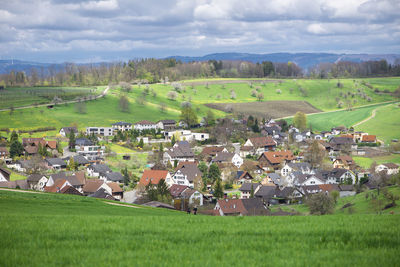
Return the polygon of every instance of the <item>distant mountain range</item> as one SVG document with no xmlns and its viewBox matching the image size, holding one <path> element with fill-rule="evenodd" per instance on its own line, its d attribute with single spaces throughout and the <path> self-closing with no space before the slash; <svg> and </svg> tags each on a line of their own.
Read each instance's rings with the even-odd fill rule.
<svg viewBox="0 0 400 267">
<path fill-rule="evenodd" d="M 184 56 L 171 56 L 166 58 L 174 58 L 183 62 L 218 60 L 232 60 L 247 61 L 255 63 L 264 61 L 281 62 L 286 62 L 290 61 L 295 63 L 304 69 L 307 69 L 320 63 L 325 62 L 332 63 L 342 61 L 362 62 L 364 61 L 385 59 L 390 64 L 396 63 L 400 64 L 400 54 L 344 54 L 322 53 L 281 53 L 261 54 L 239 53 L 216 53 L 198 57 Z M 52 65 L 56 71 L 63 68 L 65 64 L 59 63 L 42 63 L 17 60 L 0 60 L 0 73 L 8 73 L 12 70 L 17 71 L 24 71 L 29 73 L 32 68 L 37 68 L 39 72 L 41 68 L 47 69 Z M 93 63 L 92 64 L 97 65 L 101 63 Z M 82 66 L 86 64 L 78 64 Z"/>
</svg>

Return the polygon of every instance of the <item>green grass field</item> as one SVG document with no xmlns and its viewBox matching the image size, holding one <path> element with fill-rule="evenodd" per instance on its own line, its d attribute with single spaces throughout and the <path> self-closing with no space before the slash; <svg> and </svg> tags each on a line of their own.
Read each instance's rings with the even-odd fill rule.
<svg viewBox="0 0 400 267">
<path fill-rule="evenodd" d="M 393 139 L 400 139 L 400 109 L 399 104 L 393 104 L 391 105 L 385 106 L 378 109 L 374 118 L 356 127 L 355 129 L 367 132 L 371 134 L 377 135 L 379 139 L 382 139 L 385 143 L 389 143 Z"/>
<path fill-rule="evenodd" d="M 369 168 L 374 161 L 379 164 L 384 163 L 390 163 L 388 162 L 400 164 L 400 155 L 396 154 L 393 154 L 388 156 L 372 157 L 374 158 L 368 157 L 357 156 L 353 157 L 353 158 L 357 164 L 364 168 Z"/>
<path fill-rule="evenodd" d="M 400 240 L 399 215 L 351 215 L 276 217 L 223 217 L 195 216 L 173 211 L 144 208 L 135 208 L 112 206 L 96 199 L 56 194 L 35 194 L 0 191 L 0 219 L 2 223 L 0 230 L 0 266 L 42 266 L 51 265 L 110 266 L 115 265 L 156 266 L 262 266 L 266 265 L 293 266 L 347 266 L 351 265 L 366 266 L 376 265 L 385 266 L 396 266 L 400 258 L 398 251 Z"/>
</svg>

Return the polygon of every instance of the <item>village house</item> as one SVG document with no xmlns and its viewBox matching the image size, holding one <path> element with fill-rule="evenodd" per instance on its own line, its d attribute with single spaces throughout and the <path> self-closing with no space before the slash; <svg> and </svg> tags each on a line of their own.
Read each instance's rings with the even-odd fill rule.
<svg viewBox="0 0 400 267">
<path fill-rule="evenodd" d="M 104 188 L 108 194 L 112 196 L 115 199 L 121 201 L 123 198 L 123 190 L 118 183 L 114 182 L 107 182 L 102 185 L 102 188 Z"/>
<path fill-rule="evenodd" d="M 50 186 L 46 186 L 44 189 L 45 192 L 52 193 L 58 193 L 66 186 L 73 186 L 65 179 L 58 179 Z"/>
<path fill-rule="evenodd" d="M 137 130 L 141 131 L 145 130 L 149 130 L 153 129 L 156 130 L 158 125 L 150 121 L 146 120 L 142 120 L 134 124 L 134 129 Z"/>
<path fill-rule="evenodd" d="M 173 136 L 175 136 L 176 141 L 189 141 L 187 142 L 196 141 L 204 141 L 209 139 L 209 134 L 207 133 L 201 133 L 193 132 L 190 130 L 184 130 L 180 129 L 182 130 L 165 131 L 164 134 L 166 140 L 172 140 Z"/>
<path fill-rule="evenodd" d="M 6 169 L 2 167 L 0 167 L 0 182 L 6 182 L 10 181 L 11 172 Z"/>
<path fill-rule="evenodd" d="M 84 186 L 86 182 L 86 178 L 85 177 L 84 172 L 76 172 L 75 174 L 69 175 L 65 172 L 60 172 L 55 174 L 51 174 L 46 184 L 47 187 L 52 187 L 60 179 L 68 181 L 68 185 L 69 185 L 73 187 L 80 192 L 82 192 L 83 186 Z"/>
<path fill-rule="evenodd" d="M 343 155 L 342 155 L 338 157 L 333 161 L 333 168 L 338 168 L 347 169 L 349 170 L 355 167 L 356 165 L 354 161 L 351 156 Z"/>
<path fill-rule="evenodd" d="M 249 138 L 242 147 L 241 150 L 241 155 L 242 157 L 246 157 L 248 155 L 259 155 L 264 152 L 274 150 L 277 144 L 277 143 L 271 136 L 267 136 L 265 137 L 259 137 Z"/>
<path fill-rule="evenodd" d="M 333 135 L 338 135 L 344 133 L 344 134 L 348 132 L 348 129 L 344 126 L 337 126 L 339 127 L 335 127 L 331 129 L 332 136 Z"/>
<path fill-rule="evenodd" d="M 24 160 L 18 160 L 12 164 L 8 165 L 7 166 L 16 170 L 20 172 L 24 172 L 26 173 L 32 171 L 45 170 L 47 169 L 47 165 L 45 162 L 45 161 L 40 158 L 34 158 L 36 159 Z"/>
<path fill-rule="evenodd" d="M 28 176 L 27 181 L 29 185 L 30 189 L 40 191 L 44 191 L 44 187 L 45 187 L 48 181 L 48 179 L 45 175 L 41 174 L 30 174 L 32 175 Z"/>
<path fill-rule="evenodd" d="M 248 199 L 230 199 L 218 200 L 214 209 L 219 216 L 241 216 L 268 215 L 268 211 L 260 199 L 254 198 Z"/>
<path fill-rule="evenodd" d="M 355 174 L 351 171 L 347 169 L 341 168 L 335 168 L 330 171 L 325 171 L 327 172 L 322 171 L 321 174 L 325 179 L 325 183 L 328 184 L 333 184 L 348 183 L 350 180 L 352 184 L 355 184 L 357 179 Z"/>
<path fill-rule="evenodd" d="M 260 188 L 262 184 L 258 183 L 246 182 L 248 183 L 243 183 L 241 187 L 239 189 L 240 193 L 240 197 L 241 199 L 245 199 L 250 198 L 252 190 L 254 195 Z"/>
<path fill-rule="evenodd" d="M 178 166 L 176 172 L 173 174 L 172 179 L 172 184 L 186 185 L 187 186 L 191 188 L 194 188 L 195 184 L 201 182 L 202 173 L 198 168 L 196 163 L 192 162 L 181 162 Z"/>
<path fill-rule="evenodd" d="M 100 173 L 99 178 L 100 179 L 104 180 L 106 182 L 110 182 L 123 183 L 124 179 L 121 173 L 119 172 L 107 172 L 105 173 Z"/>
<path fill-rule="evenodd" d="M 300 163 L 287 163 L 282 167 L 281 172 L 281 176 L 286 177 L 284 176 L 288 176 L 291 172 L 295 171 L 299 171 L 304 174 L 310 174 L 312 173 L 312 169 L 310 164 L 306 162 L 302 162 Z"/>
<path fill-rule="evenodd" d="M 174 120 L 161 120 L 156 123 L 158 129 L 165 130 L 170 130 L 175 129 L 176 125 L 176 121 Z"/>
<path fill-rule="evenodd" d="M 109 136 L 113 136 L 114 134 L 114 128 L 110 127 L 87 127 L 86 130 L 86 135 L 92 135 Z"/>
<path fill-rule="evenodd" d="M 141 178 L 139 182 L 139 185 L 143 186 L 147 186 L 150 182 L 152 185 L 156 185 L 159 184 L 160 180 L 165 180 L 165 181 L 168 186 L 172 186 L 173 182 L 173 181 L 170 174 L 167 170 L 144 170 L 144 171 Z"/>
<path fill-rule="evenodd" d="M 67 166 L 66 162 L 60 158 L 45 158 L 44 162 L 45 161 L 47 165 L 47 168 L 53 170 L 58 170 L 65 169 Z"/>
<path fill-rule="evenodd" d="M 83 187 L 83 194 L 86 196 L 88 196 L 95 193 L 95 192 L 99 190 L 99 188 L 103 186 L 104 182 L 104 180 L 98 179 L 88 179 Z"/>
<path fill-rule="evenodd" d="M 354 141 L 352 137 L 332 137 L 329 142 L 332 146 L 334 151 L 337 152 L 342 151 L 346 151 L 357 150 L 357 145 Z"/>
<path fill-rule="evenodd" d="M 119 121 L 121 122 L 113 123 L 112 125 L 112 129 L 115 131 L 120 131 L 122 132 L 132 130 L 132 124 L 127 122 Z"/>
<path fill-rule="evenodd" d="M 260 157 L 258 159 L 259 165 L 263 167 L 264 168 L 270 168 L 276 170 L 280 168 L 282 164 L 286 164 L 287 163 L 292 162 L 296 159 L 295 158 L 293 154 L 290 150 L 285 150 L 287 151 L 270 151 L 262 153 Z"/>
<path fill-rule="evenodd" d="M 0 147 L 0 160 L 4 160 L 2 161 L 9 159 L 9 152 L 7 148 L 5 147 Z"/>
<path fill-rule="evenodd" d="M 189 143 L 186 141 L 182 141 L 175 143 L 173 147 L 164 152 L 163 158 L 163 162 L 166 166 L 168 162 L 169 162 L 173 167 L 175 162 L 180 163 L 178 162 L 187 161 L 195 162 L 194 155 Z"/>
<path fill-rule="evenodd" d="M 24 178 L 23 180 L 9 181 L 0 182 L 0 187 L 14 189 L 21 189 L 25 190 L 29 189 L 29 186 L 26 180 Z"/>
<path fill-rule="evenodd" d="M 217 154 L 211 161 L 211 163 L 216 163 L 218 164 L 223 163 L 221 164 L 231 163 L 238 168 L 243 164 L 243 158 L 240 157 L 237 153 L 225 152 L 220 152 L 222 153 L 217 153 Z"/>
<path fill-rule="evenodd" d="M 203 206 L 203 194 L 201 193 L 197 190 L 190 188 L 186 188 L 181 194 L 182 197 L 185 201 L 187 198 L 189 205 Z"/>
<path fill-rule="evenodd" d="M 296 190 L 292 187 L 285 187 L 281 189 L 277 186 L 266 186 L 262 185 L 257 191 L 254 196 L 259 199 L 264 203 L 268 205 L 278 204 L 283 203 L 290 203 L 290 202 L 294 197 L 293 192 Z"/>
<path fill-rule="evenodd" d="M 88 167 L 87 168 L 87 172 L 88 176 L 94 177 L 98 177 L 102 176 L 104 177 L 107 173 L 111 173 L 112 171 L 107 165 L 103 164 L 93 164 Z"/>
<path fill-rule="evenodd" d="M 100 198 L 101 199 L 112 200 L 116 201 L 116 200 L 105 188 L 103 183 L 95 192 L 94 192 L 88 195 L 88 197 Z"/>
<path fill-rule="evenodd" d="M 104 147 L 103 147 L 93 144 L 93 142 L 86 138 L 77 138 L 75 142 L 75 148 L 77 153 L 85 158 L 90 161 L 95 161 L 102 158 L 102 157 L 104 153 Z"/>
<path fill-rule="evenodd" d="M 60 129 L 59 134 L 64 137 L 69 137 L 71 132 L 73 132 L 76 137 L 78 135 L 78 131 L 76 127 L 64 127 Z"/>
<path fill-rule="evenodd" d="M 22 138 L 22 144 L 24 148 L 25 154 L 28 156 L 36 155 L 38 153 L 39 147 L 40 146 L 46 149 L 50 153 L 57 150 L 57 141 L 47 141 L 43 138 Z"/>
<path fill-rule="evenodd" d="M 81 155 L 75 155 L 77 156 L 73 156 L 72 158 L 74 162 L 74 164 L 78 165 L 79 166 L 88 166 L 90 163 L 86 158 Z M 68 164 L 70 163 L 71 158 L 67 158 Z"/>
<path fill-rule="evenodd" d="M 236 172 L 236 183 L 239 184 L 248 183 L 253 181 L 254 179 L 254 178 L 248 171 L 244 171 L 240 170 Z"/>
<path fill-rule="evenodd" d="M 364 143 L 376 143 L 377 141 L 376 135 L 363 135 L 361 139 L 361 142 Z"/>
<path fill-rule="evenodd" d="M 216 153 L 224 152 L 228 152 L 228 151 L 225 147 L 221 146 L 206 146 L 208 147 L 204 147 L 200 155 L 200 156 L 204 161 L 209 162 L 213 159 L 212 158 L 216 156 L 218 154 Z"/>
<path fill-rule="evenodd" d="M 376 172 L 378 173 L 383 172 L 387 174 L 388 175 L 394 175 L 399 173 L 399 166 L 397 164 L 393 163 L 383 163 L 385 164 L 380 164 L 376 166 L 375 171 Z"/>
</svg>

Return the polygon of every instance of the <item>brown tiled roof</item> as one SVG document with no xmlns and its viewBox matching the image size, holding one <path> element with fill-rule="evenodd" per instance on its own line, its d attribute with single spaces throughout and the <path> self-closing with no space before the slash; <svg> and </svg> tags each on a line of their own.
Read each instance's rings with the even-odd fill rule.
<svg viewBox="0 0 400 267">
<path fill-rule="evenodd" d="M 57 141 L 48 141 L 46 142 L 48 147 L 52 149 L 56 149 L 57 147 Z"/>
<path fill-rule="evenodd" d="M 65 179 L 59 179 L 57 180 L 56 180 L 52 186 L 46 186 L 44 189 L 45 192 L 50 192 L 54 193 L 59 192 L 62 188 L 62 186 L 68 181 Z"/>
<path fill-rule="evenodd" d="M 342 156 L 337 157 L 337 160 L 341 161 L 345 164 L 350 165 L 354 164 L 354 161 L 351 156 L 346 155 L 342 155 Z"/>
<path fill-rule="evenodd" d="M 0 147 L 0 154 L 3 153 L 5 153 L 7 156 L 9 153 L 9 152 L 7 148 L 5 147 Z"/>
<path fill-rule="evenodd" d="M 85 172 L 83 171 L 79 171 L 75 173 L 75 177 L 80 181 L 80 183 L 84 185 L 86 180 L 85 176 Z"/>
<path fill-rule="evenodd" d="M 399 167 L 397 164 L 393 163 L 384 163 L 383 166 L 384 164 L 387 168 L 392 169 L 398 169 Z"/>
<path fill-rule="evenodd" d="M 24 151 L 25 149 L 26 153 L 31 154 L 36 154 L 38 151 L 38 147 L 36 146 L 32 146 L 28 145 L 24 147 Z"/>
<path fill-rule="evenodd" d="M 150 182 L 153 184 L 158 184 L 161 179 L 166 179 L 168 172 L 167 170 L 144 170 L 143 174 L 139 182 L 139 184 L 147 186 Z"/>
<path fill-rule="evenodd" d="M 81 193 L 76 189 L 72 186 L 67 185 L 63 187 L 59 192 L 59 193 L 68 194 L 78 195 L 82 195 L 82 193 Z"/>
<path fill-rule="evenodd" d="M 339 189 L 338 185 L 334 184 L 320 184 L 322 185 L 318 185 L 320 189 L 321 189 L 326 192 L 339 191 Z"/>
<path fill-rule="evenodd" d="M 137 125 L 153 125 L 156 123 L 147 120 L 144 120 L 140 121 L 134 124 Z"/>
<path fill-rule="evenodd" d="M 250 140 L 254 147 L 261 147 L 270 146 L 274 146 L 277 144 L 271 136 L 266 136 L 268 137 L 258 137 L 250 138 Z"/>
<path fill-rule="evenodd" d="M 245 208 L 241 200 L 242 199 L 225 199 L 223 200 L 218 200 L 218 205 L 219 203 L 220 208 L 224 214 L 245 214 L 246 212 Z"/>
<path fill-rule="evenodd" d="M 254 147 L 248 146 L 242 146 L 241 149 L 241 151 L 251 151 L 253 148 Z"/>
<path fill-rule="evenodd" d="M 88 193 L 93 193 L 97 191 L 100 187 L 102 184 L 103 186 L 104 181 L 100 179 L 88 179 L 83 187 L 83 192 Z"/>
<path fill-rule="evenodd" d="M 196 161 L 193 162 L 189 161 L 180 161 L 175 169 L 176 172 L 178 170 L 185 166 L 189 165 L 193 165 L 197 166 L 198 164 L 198 162 Z"/>
<path fill-rule="evenodd" d="M 120 187 L 118 183 L 114 182 L 108 182 L 107 184 L 111 189 L 113 194 L 114 193 L 119 193 L 123 192 L 122 188 Z"/>
<path fill-rule="evenodd" d="M 265 156 L 268 161 L 272 164 L 279 164 L 283 161 L 286 160 L 291 161 L 295 159 L 293 153 L 289 150 L 285 151 L 271 151 L 265 152 L 259 157 Z"/>
<path fill-rule="evenodd" d="M 176 184 L 173 184 L 169 189 L 170 193 L 173 198 L 178 198 L 184 190 L 188 188 L 188 186 Z"/>
<path fill-rule="evenodd" d="M 206 147 L 202 150 L 201 154 L 203 155 L 207 155 L 214 156 L 218 153 L 223 151 L 224 147 L 210 146 L 212 147 Z"/>
<path fill-rule="evenodd" d="M 376 140 L 376 135 L 363 135 L 362 138 L 362 142 L 375 142 Z"/>
</svg>

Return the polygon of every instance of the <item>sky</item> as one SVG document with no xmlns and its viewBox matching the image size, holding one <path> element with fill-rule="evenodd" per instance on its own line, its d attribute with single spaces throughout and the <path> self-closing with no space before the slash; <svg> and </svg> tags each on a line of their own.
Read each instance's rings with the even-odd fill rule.
<svg viewBox="0 0 400 267">
<path fill-rule="evenodd" d="M 0 59 L 17 59 L 44 62 L 89 62 L 126 60 L 135 58 L 152 57 L 160 58 L 174 55 L 191 56 L 199 56 L 211 53 L 226 52 L 259 53 L 292 52 L 367 53 L 381 54 L 400 53 L 400 0 L 228 0 L 102 0 L 98 1 L 62 0 L 0 0 Z"/>
</svg>

